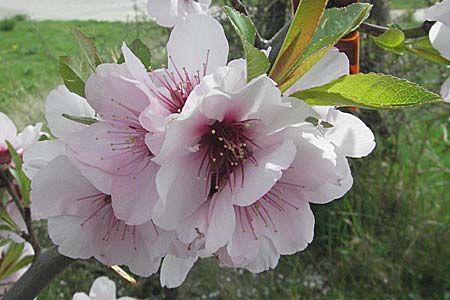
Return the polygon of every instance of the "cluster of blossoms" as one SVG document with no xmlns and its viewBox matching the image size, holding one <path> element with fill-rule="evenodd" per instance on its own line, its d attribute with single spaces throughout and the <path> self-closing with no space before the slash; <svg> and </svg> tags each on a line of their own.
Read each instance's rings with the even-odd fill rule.
<svg viewBox="0 0 450 300">
<path fill-rule="evenodd" d="M 298 90 L 322 85 L 348 73 L 349 65 L 346 56 L 333 49 L 313 68 L 286 92 L 282 94 L 274 81 L 264 74 L 248 82 L 245 59 L 228 61 L 228 43 L 221 25 L 216 20 L 204 13 L 210 1 L 170 1 L 170 20 L 159 19 L 159 24 L 174 25 L 167 46 L 169 60 L 167 67 L 149 72 L 124 43 L 122 50 L 125 62 L 100 64 L 86 83 L 86 98 L 82 98 L 62 86 L 51 92 L 46 101 L 46 117 L 50 131 L 56 139 L 36 142 L 24 152 L 24 171 L 31 180 L 32 211 L 48 222 L 49 236 L 62 255 L 83 259 L 93 257 L 107 265 L 126 265 L 136 275 L 148 276 L 158 271 L 161 262 L 161 284 L 172 288 L 180 285 L 195 262 L 201 257 L 215 256 L 222 266 L 245 269 L 257 273 L 275 267 L 281 255 L 289 255 L 303 250 L 312 242 L 314 233 L 314 217 L 309 203 L 324 204 L 341 197 L 351 188 L 353 181 L 347 157 L 359 158 L 368 155 L 375 147 L 374 136 L 369 128 L 355 116 L 330 107 L 313 107 L 287 95 Z M 150 1 L 149 7 L 167 7 L 165 1 Z M 87 124 L 70 120 L 78 117 L 93 120 Z M 88 299 L 86 295 L 78 295 L 76 299 Z M 151 15 L 158 16 L 159 12 L 151 9 Z"/>
<path fill-rule="evenodd" d="M 450 0 L 444 0 L 431 7 L 427 10 L 425 14 L 425 18 L 430 21 L 436 21 L 436 22 L 431 29 L 429 35 L 430 40 L 434 48 L 438 50 L 444 58 L 450 60 Z M 450 102 L 450 79 L 449 77 L 442 87 L 441 92 L 442 97 L 446 102 Z"/>
</svg>

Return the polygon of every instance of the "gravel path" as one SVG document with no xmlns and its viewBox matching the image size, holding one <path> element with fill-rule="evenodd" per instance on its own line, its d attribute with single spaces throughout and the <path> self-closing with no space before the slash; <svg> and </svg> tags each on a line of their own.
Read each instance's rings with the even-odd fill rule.
<svg viewBox="0 0 450 300">
<path fill-rule="evenodd" d="M 28 16 L 33 20 L 88 20 L 111 21 L 127 21 L 135 19 L 137 15 L 142 15 L 146 13 L 146 4 L 147 0 L 0 0 L 0 19 L 17 14 L 24 14 Z M 413 17 L 418 21 L 424 21 L 424 9 L 417 9 Z M 395 20 L 408 11 L 406 10 L 392 10 L 392 18 Z"/>
<path fill-rule="evenodd" d="M 0 19 L 17 14 L 25 14 L 33 20 L 91 20 L 114 21 L 125 21 L 135 19 L 137 13 L 142 15 L 145 11 L 146 0 L 0 0 Z"/>
</svg>

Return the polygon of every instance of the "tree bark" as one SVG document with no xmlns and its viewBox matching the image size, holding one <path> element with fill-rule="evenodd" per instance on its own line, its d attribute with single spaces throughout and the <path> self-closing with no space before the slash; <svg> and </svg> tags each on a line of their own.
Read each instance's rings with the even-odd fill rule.
<svg viewBox="0 0 450 300">
<path fill-rule="evenodd" d="M 35 260 L 28 270 L 11 288 L 5 295 L 2 300 L 32 300 L 59 274 L 72 263 L 76 260 L 65 257 L 58 253 L 56 246 L 41 253 Z"/>
</svg>

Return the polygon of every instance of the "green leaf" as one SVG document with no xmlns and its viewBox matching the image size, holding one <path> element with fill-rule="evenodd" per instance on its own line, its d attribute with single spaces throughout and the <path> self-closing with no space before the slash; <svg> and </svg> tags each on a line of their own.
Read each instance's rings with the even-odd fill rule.
<svg viewBox="0 0 450 300">
<path fill-rule="evenodd" d="M 9 152 L 13 160 L 15 167 L 15 169 L 11 169 L 11 172 L 14 176 L 16 180 L 19 187 L 20 192 L 24 202 L 25 206 L 28 206 L 30 202 L 30 181 L 23 171 L 22 167 L 23 163 L 22 159 L 18 154 L 12 145 L 7 141 L 6 141 Z"/>
<path fill-rule="evenodd" d="M 304 75 L 341 39 L 349 33 L 355 30 L 369 15 L 372 5 L 364 3 L 356 3 L 343 8 L 335 8 L 327 9 L 324 14 L 310 44 L 301 57 L 291 69 L 281 78 L 277 81 L 282 92 L 285 91 Z"/>
<path fill-rule="evenodd" d="M 228 17 L 231 23 L 235 30 L 241 38 L 246 41 L 251 45 L 255 45 L 256 35 L 256 29 L 254 25 L 250 19 L 246 16 L 235 10 L 229 7 L 225 6 L 224 10 Z"/>
<path fill-rule="evenodd" d="M 296 11 L 295 15 L 279 53 L 270 72 L 270 75 L 277 83 L 284 77 L 289 74 L 291 68 L 295 65 L 310 43 L 317 29 L 322 16 L 326 8 L 328 0 L 301 0 Z"/>
<path fill-rule="evenodd" d="M 82 51 L 82 53 L 88 64 L 94 72 L 95 70 L 97 65 L 101 64 L 102 60 L 99 55 L 97 49 L 93 40 L 85 35 L 85 34 L 78 29 L 74 28 L 73 31 L 76 39 Z"/>
<path fill-rule="evenodd" d="M 131 44 L 129 48 L 136 57 L 138 57 L 141 62 L 147 69 L 151 67 L 151 53 L 149 48 L 139 39 L 135 39 Z M 118 64 L 124 63 L 125 61 L 123 54 L 121 54 L 117 61 Z"/>
<path fill-rule="evenodd" d="M 372 37 L 376 44 L 377 44 L 381 47 L 388 48 L 394 48 L 400 46 L 405 41 L 405 37 L 404 33 L 400 30 L 393 28 L 392 28 L 387 31 L 381 35 L 377 37 Z"/>
<path fill-rule="evenodd" d="M 23 268 L 29 265 L 33 262 L 34 258 L 34 256 L 33 255 L 29 255 L 24 257 L 12 265 L 6 270 L 4 274 L 1 274 L 6 277 L 11 275 Z"/>
<path fill-rule="evenodd" d="M 443 102 L 440 96 L 425 89 L 416 84 L 405 80 L 382 74 L 371 73 L 369 74 L 357 74 L 344 76 L 325 85 L 301 91 L 296 92 L 290 96 L 295 97 L 303 100 L 307 103 L 311 105 L 342 106 L 355 106 L 364 108 L 385 109 L 393 109 L 435 103 Z"/>
<path fill-rule="evenodd" d="M 83 117 L 75 116 L 68 114 L 63 113 L 62 115 L 63 117 L 72 121 L 86 125 L 91 125 L 97 123 L 98 121 L 97 119 L 89 117 Z"/>
<path fill-rule="evenodd" d="M 405 43 L 405 37 L 404 33 L 400 30 L 395 28 L 391 28 L 383 34 L 377 37 L 372 37 L 372 38 L 377 45 L 382 48 L 386 50 L 388 50 L 397 54 L 403 54 L 405 50 L 404 41 Z"/>
<path fill-rule="evenodd" d="M 69 56 L 59 56 L 59 68 L 60 74 L 63 80 L 65 85 L 68 89 L 70 91 L 84 98 L 85 96 L 85 83 L 81 76 L 79 72 L 77 72 L 75 66 L 75 62 L 73 58 Z"/>
<path fill-rule="evenodd" d="M 226 13 L 235 30 L 240 37 L 242 42 L 246 58 L 247 68 L 247 81 L 250 81 L 258 76 L 267 72 L 270 66 L 269 60 L 267 56 L 261 51 L 253 46 L 255 42 L 256 36 L 256 30 L 254 25 L 249 18 L 245 15 L 240 13 L 233 9 L 229 7 L 223 7 Z"/>
<path fill-rule="evenodd" d="M 1 261 L 0 268 L 0 279 L 7 277 L 8 272 L 11 267 L 19 260 L 23 252 L 24 248 L 24 243 L 17 243 L 11 242 L 8 247 L 8 248 Z"/>
<path fill-rule="evenodd" d="M 269 60 L 265 54 L 261 51 L 250 45 L 247 41 L 243 41 L 244 49 L 246 54 L 247 66 L 247 80 L 250 81 L 255 78 L 262 74 L 265 74 L 269 69 L 270 65 Z"/>
<path fill-rule="evenodd" d="M 406 50 L 419 56 L 427 60 L 437 64 L 450 65 L 450 61 L 445 58 L 441 56 L 440 52 L 433 47 L 428 37 L 424 37 L 407 43 Z"/>
</svg>

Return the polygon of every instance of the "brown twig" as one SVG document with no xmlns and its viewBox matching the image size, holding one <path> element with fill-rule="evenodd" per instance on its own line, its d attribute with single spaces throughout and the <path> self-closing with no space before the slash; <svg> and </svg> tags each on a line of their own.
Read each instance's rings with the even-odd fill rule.
<svg viewBox="0 0 450 300">
<path fill-rule="evenodd" d="M 3 181 L 5 185 L 7 190 L 20 213 L 25 223 L 27 228 L 27 232 L 22 232 L 22 236 L 26 241 L 30 243 L 35 253 L 35 258 L 40 255 L 41 249 L 35 232 L 33 227 L 30 208 L 22 206 L 22 199 L 17 193 L 14 186 L 12 181 L 8 175 L 4 169 L 0 167 L 0 174 Z"/>
<path fill-rule="evenodd" d="M 423 37 L 428 35 L 431 28 L 435 23 L 430 21 L 425 21 L 422 25 L 417 27 L 404 30 L 403 31 L 404 35 L 405 33 L 405 38 L 416 38 Z M 359 26 L 359 31 L 362 32 L 375 36 L 379 36 L 383 34 L 389 30 L 390 28 L 378 25 L 367 23 L 362 23 L 360 27 Z"/>
</svg>

